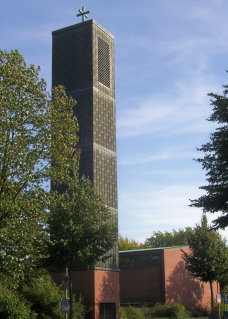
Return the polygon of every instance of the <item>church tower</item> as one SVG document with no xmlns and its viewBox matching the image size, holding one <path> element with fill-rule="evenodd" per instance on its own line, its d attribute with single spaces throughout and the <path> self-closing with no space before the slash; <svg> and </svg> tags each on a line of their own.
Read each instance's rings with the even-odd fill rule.
<svg viewBox="0 0 228 319">
<path fill-rule="evenodd" d="M 114 60 L 114 37 L 105 29 L 94 20 L 83 21 L 86 13 L 83 8 L 80 12 L 83 22 L 52 32 L 53 45 L 52 50 L 52 86 L 64 85 L 67 94 L 75 98 L 77 102 L 74 111 L 79 123 L 79 147 L 81 151 L 80 164 L 80 174 L 90 178 L 94 186 L 99 192 L 112 212 L 112 221 L 116 226 L 118 222 L 117 201 L 116 143 L 115 95 Z M 111 319 L 118 318 L 119 306 L 119 283 L 118 260 L 118 248 L 116 243 L 111 252 L 111 256 L 105 263 L 101 262 L 95 265 L 94 270 L 75 269 L 73 273 L 73 292 L 83 294 L 94 308 L 93 319 Z"/>
</svg>

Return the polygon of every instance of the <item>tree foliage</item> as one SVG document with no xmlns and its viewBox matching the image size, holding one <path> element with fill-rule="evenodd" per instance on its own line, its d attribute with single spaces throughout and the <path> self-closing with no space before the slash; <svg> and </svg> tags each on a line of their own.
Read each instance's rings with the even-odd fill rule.
<svg viewBox="0 0 228 319">
<path fill-rule="evenodd" d="M 133 239 L 129 239 L 128 237 L 123 237 L 120 235 L 119 234 L 118 243 L 118 250 L 121 251 L 133 250 L 142 249 L 151 248 L 145 243 L 141 243 Z"/>
<path fill-rule="evenodd" d="M 148 246 L 156 248 L 162 247 L 179 246 L 188 245 L 188 236 L 192 234 L 193 230 L 191 227 L 187 227 L 184 229 L 179 229 L 178 231 L 174 230 L 171 232 L 167 232 L 167 231 L 163 233 L 159 231 L 157 232 L 153 232 L 153 236 L 150 236 L 152 237 L 146 239 L 146 242 Z"/>
<path fill-rule="evenodd" d="M 117 225 L 113 225 L 111 218 L 111 213 L 98 193 L 96 189 L 92 187 L 90 180 L 84 177 L 80 178 L 76 166 L 72 171 L 71 176 L 65 186 L 66 191 L 61 194 L 57 194 L 56 200 L 52 202 L 51 210 L 49 219 L 51 238 L 49 263 L 53 266 L 55 264 L 57 268 L 68 267 L 77 259 L 85 266 L 94 265 L 99 259 L 104 261 L 107 257 L 105 255 L 113 246 L 117 236 Z"/>
<path fill-rule="evenodd" d="M 48 318 L 59 319 L 63 318 L 63 317 L 60 311 L 60 301 L 64 296 L 64 292 L 52 281 L 50 276 L 47 273 L 32 279 L 29 283 L 23 285 L 22 290 L 24 298 L 29 301 L 31 310 L 36 314 L 36 318 L 39 319 Z"/>
<path fill-rule="evenodd" d="M 226 85 L 222 95 L 218 95 L 210 92 L 209 96 L 212 97 L 211 104 L 213 107 L 213 112 L 208 120 L 219 124 L 215 132 L 210 135 L 210 141 L 197 150 L 205 153 L 204 157 L 196 160 L 202 164 L 202 168 L 206 170 L 206 179 L 208 183 L 206 186 L 201 186 L 200 189 L 206 190 L 206 194 L 197 199 L 190 201 L 192 202 L 190 206 L 198 207 L 202 208 L 204 212 L 214 213 L 217 212 L 221 213 L 220 217 L 216 218 L 213 222 L 213 226 L 217 229 L 219 228 L 224 229 L 228 224 L 228 100 L 227 96 L 228 92 L 228 86 Z"/>
<path fill-rule="evenodd" d="M 22 294 L 19 293 L 13 289 L 8 287 L 7 285 L 0 282 L 0 292 L 1 290 L 0 299 L 0 318 L 3 319 L 13 318 L 16 319 L 36 319 L 36 314 L 32 311 L 30 307 L 30 303 L 24 298 Z"/>
<path fill-rule="evenodd" d="M 187 227 L 183 229 L 179 229 L 178 231 L 174 230 L 171 232 L 159 232 L 161 231 L 156 232 L 154 231 L 152 236 L 148 238 L 143 242 L 141 243 L 137 241 L 134 239 L 130 239 L 127 237 L 123 238 L 120 234 L 118 241 L 118 243 L 119 251 L 130 250 L 142 249 L 155 248 L 165 247 L 178 246 L 188 245 L 188 237 L 193 233 L 193 229 L 191 227 Z"/>
<path fill-rule="evenodd" d="M 78 173 L 77 164 L 72 169 L 68 181 L 61 185 L 61 190 L 66 190 L 62 193 L 56 192 L 56 198 L 52 202 L 49 220 L 51 238 L 51 242 L 49 246 L 49 257 L 45 262 L 53 270 L 58 271 L 66 267 L 69 267 L 69 285 L 70 309 L 70 318 L 74 319 L 74 308 L 72 303 L 73 299 L 72 288 L 72 269 L 75 262 L 77 267 L 90 268 L 94 268 L 96 262 L 100 260 L 104 261 L 110 257 L 108 251 L 113 247 L 117 237 L 117 225 L 113 225 L 111 212 L 107 207 L 97 191 L 92 185 L 89 179 L 84 177 L 80 178 Z"/>
<path fill-rule="evenodd" d="M 228 251 L 226 246 L 226 242 L 216 230 L 213 230 L 207 221 L 206 215 L 204 214 L 201 220 L 201 225 L 196 225 L 192 234 L 188 237 L 188 241 L 190 252 L 188 253 L 183 251 L 183 255 L 182 256 L 186 263 L 186 268 L 190 271 L 191 275 L 197 278 L 201 281 L 210 283 L 211 291 L 211 296 L 212 308 L 213 306 L 213 294 L 212 283 L 215 281 L 222 282 L 226 276 L 228 269 Z"/>
<path fill-rule="evenodd" d="M 77 121 L 73 114 L 72 106 L 76 103 L 72 98 L 68 98 L 61 86 L 54 89 L 50 98 L 46 90 L 46 84 L 44 80 L 39 78 L 39 68 L 35 68 L 34 65 L 27 66 L 23 58 L 18 51 L 5 52 L 0 49 L 0 183 L 0 272 L 11 274 L 17 280 L 28 275 L 29 271 L 36 266 L 40 258 L 45 255 L 45 248 L 48 237 L 44 226 L 47 220 L 47 210 L 50 205 L 50 195 L 47 182 L 51 178 L 54 182 L 67 180 L 69 173 L 69 169 L 78 158 L 75 149 L 78 139 L 76 135 L 78 128 Z"/>
<path fill-rule="evenodd" d="M 52 280 L 48 273 L 44 272 L 33 278 L 28 278 L 27 282 L 22 285 L 20 291 L 14 289 L 7 284 L 7 281 L 0 281 L 0 318 L 3 319 L 13 318 L 18 319 L 42 319 L 46 318 L 57 319 L 62 319 L 66 316 L 60 312 L 60 303 L 62 298 L 65 298 L 65 290 L 60 286 L 58 287 Z M 73 295 L 73 301 L 74 315 L 73 319 L 84 319 L 86 313 L 90 311 L 90 309 L 86 304 L 84 298 L 80 296 Z"/>
<path fill-rule="evenodd" d="M 73 113 L 73 107 L 76 102 L 72 97 L 67 97 L 63 87 L 59 86 L 53 89 L 51 97 L 47 92 L 45 80 L 39 78 L 39 69 L 32 65 L 28 67 L 18 51 L 7 52 L 0 50 L 0 198 L 0 267 L 1 283 L 5 277 L 10 278 L 8 286 L 13 290 L 12 299 L 17 298 L 17 293 L 24 285 L 24 294 L 29 293 L 36 299 L 42 298 L 42 278 L 36 282 L 36 286 L 31 293 L 31 282 L 38 273 L 37 269 L 50 253 L 50 258 L 57 267 L 72 265 L 75 256 L 87 265 L 106 258 L 105 253 L 111 249 L 116 238 L 117 228 L 112 225 L 110 212 L 97 192 L 86 178 L 79 179 L 78 173 L 79 159 L 79 152 L 77 148 L 78 139 L 77 135 L 78 129 L 77 120 Z M 53 190 L 49 191 L 49 184 L 52 180 Z M 62 193 L 56 191 L 60 186 Z M 25 290 L 25 283 L 29 288 Z"/>
</svg>

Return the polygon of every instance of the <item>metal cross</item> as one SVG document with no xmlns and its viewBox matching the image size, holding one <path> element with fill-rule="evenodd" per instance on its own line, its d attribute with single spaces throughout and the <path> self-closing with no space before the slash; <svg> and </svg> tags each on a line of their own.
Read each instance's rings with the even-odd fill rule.
<svg viewBox="0 0 228 319">
<path fill-rule="evenodd" d="M 77 14 L 77 17 L 82 16 L 82 22 L 84 22 L 85 21 L 85 17 L 88 18 L 87 14 L 91 13 L 89 12 L 91 11 L 85 11 L 85 7 L 82 7 L 82 11 L 80 8 L 79 11 L 81 13 Z"/>
</svg>

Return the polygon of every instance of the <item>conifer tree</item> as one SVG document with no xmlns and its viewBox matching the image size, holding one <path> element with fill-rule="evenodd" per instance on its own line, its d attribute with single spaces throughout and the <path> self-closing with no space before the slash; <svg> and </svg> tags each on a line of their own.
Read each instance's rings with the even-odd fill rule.
<svg viewBox="0 0 228 319">
<path fill-rule="evenodd" d="M 216 128 L 215 132 L 210 135 L 210 141 L 197 150 L 205 153 L 204 157 L 196 160 L 202 164 L 202 168 L 206 170 L 207 181 L 209 184 L 199 187 L 207 192 L 197 199 L 191 201 L 191 206 L 202 208 L 204 213 L 214 213 L 219 212 L 221 215 L 213 221 L 213 227 L 223 229 L 228 226 L 228 96 L 227 98 L 228 91 L 228 87 L 226 84 L 224 87 L 223 95 L 211 93 L 208 95 L 212 97 L 211 104 L 213 107 L 213 112 L 208 120 L 209 121 L 216 122 L 220 125 Z"/>
</svg>

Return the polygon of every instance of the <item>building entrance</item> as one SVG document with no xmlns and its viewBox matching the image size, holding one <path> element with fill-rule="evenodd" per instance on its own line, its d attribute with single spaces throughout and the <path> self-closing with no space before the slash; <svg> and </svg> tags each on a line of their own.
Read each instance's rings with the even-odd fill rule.
<svg viewBox="0 0 228 319">
<path fill-rule="evenodd" d="M 115 304 L 113 303 L 100 303 L 100 317 L 98 318 L 103 319 L 115 319 Z"/>
</svg>

